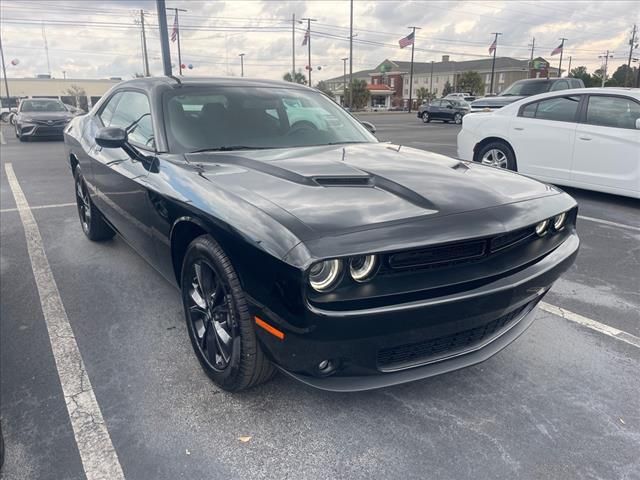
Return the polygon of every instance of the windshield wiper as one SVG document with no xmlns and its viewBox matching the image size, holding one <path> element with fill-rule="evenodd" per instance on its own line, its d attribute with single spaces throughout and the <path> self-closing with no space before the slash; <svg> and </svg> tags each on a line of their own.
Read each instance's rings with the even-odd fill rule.
<svg viewBox="0 0 640 480">
<path fill-rule="evenodd" d="M 234 146 L 229 146 L 211 147 L 199 149 L 189 152 L 190 153 L 198 153 L 207 152 L 224 151 L 247 150 L 260 150 L 264 149 L 277 148 L 275 147 L 261 147 L 251 146 L 238 145 Z"/>
</svg>

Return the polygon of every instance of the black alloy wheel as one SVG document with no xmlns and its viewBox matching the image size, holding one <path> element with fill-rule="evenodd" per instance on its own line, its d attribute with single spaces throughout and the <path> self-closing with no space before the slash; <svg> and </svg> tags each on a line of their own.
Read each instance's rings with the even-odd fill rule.
<svg viewBox="0 0 640 480">
<path fill-rule="evenodd" d="M 82 229 L 85 234 L 90 240 L 95 241 L 106 240 L 112 238 L 115 234 L 114 230 L 106 223 L 98 209 L 94 205 L 89 195 L 87 186 L 79 167 L 76 167 L 74 174 L 75 180 L 76 201 L 77 205 L 78 213 Z"/>
<path fill-rule="evenodd" d="M 218 243 L 209 234 L 197 238 L 189 245 L 182 268 L 181 281 L 182 296 L 188 332 L 195 353 L 206 374 L 220 387 L 229 391 L 240 391 L 262 383 L 271 378 L 275 372 L 274 367 L 265 356 L 258 342 L 246 300 L 238 278 L 230 261 Z"/>
</svg>

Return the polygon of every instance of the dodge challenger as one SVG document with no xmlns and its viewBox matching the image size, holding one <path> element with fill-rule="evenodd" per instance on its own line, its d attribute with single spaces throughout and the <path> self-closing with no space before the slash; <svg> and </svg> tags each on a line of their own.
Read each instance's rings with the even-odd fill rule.
<svg viewBox="0 0 640 480">
<path fill-rule="evenodd" d="M 245 79 L 184 79 L 161 77 L 124 81 L 105 94 L 87 115 L 73 119 L 65 129 L 66 159 L 73 175 L 81 228 L 91 241 L 107 240 L 117 234 L 181 291 L 187 330 L 196 356 L 209 377 L 224 390 L 239 391 L 269 380 L 277 370 L 316 388 L 337 391 L 353 391 L 383 387 L 433 376 L 482 362 L 512 342 L 532 324 L 536 306 L 559 276 L 572 265 L 580 246 L 576 232 L 577 202 L 557 188 L 506 171 L 376 140 L 365 121 L 361 123 L 319 91 L 291 83 Z"/>
</svg>

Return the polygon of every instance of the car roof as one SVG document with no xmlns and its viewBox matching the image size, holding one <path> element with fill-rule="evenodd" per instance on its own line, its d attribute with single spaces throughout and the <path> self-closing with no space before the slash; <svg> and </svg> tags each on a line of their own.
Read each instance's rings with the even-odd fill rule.
<svg viewBox="0 0 640 480">
<path fill-rule="evenodd" d="M 303 85 L 291 82 L 264 79 L 229 77 L 175 77 L 160 76 L 152 77 L 138 78 L 121 82 L 117 84 L 116 88 L 133 87 L 150 91 L 154 90 L 158 87 L 167 87 L 179 88 L 183 86 L 192 86 L 196 87 L 213 86 L 237 86 L 260 87 L 281 87 L 305 90 L 316 90 Z"/>
</svg>

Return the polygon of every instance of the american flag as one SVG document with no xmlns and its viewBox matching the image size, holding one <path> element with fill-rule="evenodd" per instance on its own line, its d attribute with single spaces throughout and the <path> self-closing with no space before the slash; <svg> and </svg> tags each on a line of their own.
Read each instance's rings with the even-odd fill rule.
<svg viewBox="0 0 640 480">
<path fill-rule="evenodd" d="M 308 43 L 310 36 L 310 31 L 311 30 L 307 29 L 304 36 L 303 43 L 302 41 L 302 46 L 308 45 L 306 44 Z"/>
<path fill-rule="evenodd" d="M 414 44 L 415 32 L 413 32 L 401 39 L 398 42 L 401 49 L 413 44 Z"/>
<path fill-rule="evenodd" d="M 496 39 L 494 39 L 493 43 L 490 45 L 489 50 L 489 54 L 491 54 L 496 51 L 497 45 L 496 41 L 498 40 Z"/>
<path fill-rule="evenodd" d="M 178 21 L 178 17 L 176 13 L 174 20 L 173 27 L 173 28 L 171 36 L 171 41 L 174 42 L 177 40 L 179 32 Z"/>
<path fill-rule="evenodd" d="M 550 55 L 553 56 L 561 53 L 563 49 L 563 43 L 562 43 L 552 51 Z"/>
</svg>

